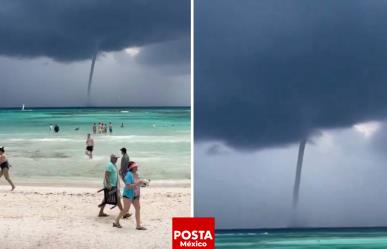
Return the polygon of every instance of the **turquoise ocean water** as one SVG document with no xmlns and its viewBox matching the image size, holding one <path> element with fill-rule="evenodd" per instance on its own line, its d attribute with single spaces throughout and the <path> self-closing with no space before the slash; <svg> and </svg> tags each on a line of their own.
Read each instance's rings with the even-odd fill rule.
<svg viewBox="0 0 387 249">
<path fill-rule="evenodd" d="M 111 153 L 120 154 L 120 147 L 126 147 L 131 160 L 137 161 L 140 165 L 141 176 L 157 180 L 167 180 L 190 179 L 190 108 L 74 108 L 52 109 L 30 109 L 25 111 L 5 109 L 0 110 L 0 145 L 5 147 L 11 166 L 12 176 L 19 178 L 47 179 L 55 177 L 67 179 L 101 178 L 103 170 L 109 159 Z M 93 135 L 95 142 L 94 160 L 88 160 L 84 153 L 87 133 L 92 133 L 92 125 L 95 122 L 113 123 L 113 134 L 99 134 Z M 49 123 L 57 123 L 60 127 L 60 132 L 56 134 L 49 131 Z M 119 127 L 124 122 L 124 128 Z"/>
<path fill-rule="evenodd" d="M 387 228 L 359 228 L 327 229 L 297 229 L 255 230 L 250 230 L 216 231 L 216 248 L 219 249 L 302 249 L 387 249 Z"/>
</svg>

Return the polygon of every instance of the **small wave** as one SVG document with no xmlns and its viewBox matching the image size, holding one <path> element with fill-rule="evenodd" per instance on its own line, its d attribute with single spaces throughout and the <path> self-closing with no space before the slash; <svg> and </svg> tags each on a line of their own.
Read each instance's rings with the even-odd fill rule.
<svg viewBox="0 0 387 249">
<path fill-rule="evenodd" d="M 15 138 L 7 139 L 8 141 L 13 142 L 27 142 L 25 141 L 34 142 L 72 142 L 77 141 L 75 142 L 83 141 L 85 141 L 80 139 L 66 138 L 60 138 L 54 137 L 56 138 Z"/>
<path fill-rule="evenodd" d="M 151 136 L 129 135 L 124 135 L 102 136 L 96 135 L 98 136 L 94 136 L 94 140 L 98 143 L 99 142 L 113 142 L 138 143 L 190 143 L 190 137 L 186 136 Z M 11 142 L 50 142 L 48 143 L 55 142 L 83 142 L 86 140 L 82 137 L 73 138 L 65 137 L 45 137 L 43 138 L 14 138 L 4 139 L 4 141 Z"/>
<path fill-rule="evenodd" d="M 268 232 L 258 233 L 254 233 L 251 232 L 247 233 L 221 233 L 216 235 L 223 236 L 250 236 L 265 235 L 269 235 L 269 233 Z"/>
<path fill-rule="evenodd" d="M 103 141 L 123 141 L 131 143 L 131 142 L 140 143 L 184 143 L 186 142 L 189 143 L 191 139 L 184 136 L 179 137 L 173 136 L 146 136 L 130 135 L 128 136 L 110 136 L 98 137 L 98 140 Z"/>
<path fill-rule="evenodd" d="M 231 246 L 233 246 L 233 248 L 251 248 L 253 246 L 257 245 L 256 243 L 252 242 L 232 242 L 229 241 L 225 242 L 218 242 L 216 245 L 220 247 L 223 247 L 221 246 L 232 248 Z"/>
<path fill-rule="evenodd" d="M 92 164 L 97 161 L 107 161 L 109 157 L 107 154 L 107 156 L 93 155 L 93 159 L 87 161 L 90 162 Z"/>
<path fill-rule="evenodd" d="M 60 152 L 48 153 L 35 152 L 30 154 L 30 158 L 35 159 L 53 158 L 58 159 L 63 159 L 70 158 L 71 156 L 65 153 Z"/>
<path fill-rule="evenodd" d="M 219 233 L 221 234 L 216 234 L 217 237 L 225 237 L 230 236 L 230 237 L 238 235 L 235 233 Z"/>
</svg>

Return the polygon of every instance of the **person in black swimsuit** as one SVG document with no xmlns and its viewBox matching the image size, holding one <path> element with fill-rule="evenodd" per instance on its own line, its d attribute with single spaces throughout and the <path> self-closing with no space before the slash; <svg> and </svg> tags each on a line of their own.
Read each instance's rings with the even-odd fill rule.
<svg viewBox="0 0 387 249">
<path fill-rule="evenodd" d="M 55 124 L 54 128 L 54 132 L 57 133 L 59 132 L 60 128 L 58 124 Z"/>
<path fill-rule="evenodd" d="M 89 156 L 89 159 L 92 159 L 93 155 L 92 155 L 94 147 L 94 142 L 93 137 L 92 139 L 90 132 L 87 136 L 86 145 L 86 150 L 85 154 Z"/>
<path fill-rule="evenodd" d="M 11 191 L 13 191 L 15 188 L 15 186 L 9 176 L 9 166 L 10 166 L 8 162 L 7 157 L 6 158 L 4 147 L 0 147 L 0 166 L 1 170 L 0 174 L 0 178 L 4 175 L 5 178 L 11 186 L 12 187 Z"/>
</svg>

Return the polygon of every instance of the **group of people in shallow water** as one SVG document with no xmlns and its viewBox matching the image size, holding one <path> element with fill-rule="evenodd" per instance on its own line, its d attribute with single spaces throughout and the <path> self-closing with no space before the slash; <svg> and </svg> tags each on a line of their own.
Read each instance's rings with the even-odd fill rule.
<svg viewBox="0 0 387 249">
<path fill-rule="evenodd" d="M 98 126 L 95 122 L 92 127 L 93 134 L 107 134 L 108 130 L 111 135 L 113 132 L 113 126 L 111 122 L 110 121 L 108 126 L 106 123 L 100 122 L 99 121 Z"/>
<path fill-rule="evenodd" d="M 98 126 L 95 122 L 92 126 L 92 130 L 93 134 L 106 134 L 109 132 L 111 135 L 113 132 L 113 126 L 111 122 L 110 121 L 108 126 L 106 123 L 100 122 L 99 121 Z M 60 128 L 58 124 L 50 124 L 49 127 L 50 132 L 53 132 L 58 133 L 60 130 Z M 73 130 L 79 131 L 81 127 L 77 127 Z M 119 127 L 123 128 L 124 127 L 124 123 L 121 123 L 121 126 Z"/>
<path fill-rule="evenodd" d="M 113 223 L 113 227 L 122 228 L 120 221 L 123 218 L 128 218 L 132 215 L 129 212 L 131 205 L 133 205 L 135 210 L 136 230 L 146 230 L 146 228 L 141 225 L 140 210 L 140 187 L 145 186 L 149 183 L 149 180 L 140 179 L 138 172 L 139 165 L 135 161 L 130 161 L 126 148 L 121 148 L 121 152 L 122 156 L 119 170 L 116 164 L 119 157 L 113 154 L 110 157 L 110 161 L 105 169 L 104 180 L 104 187 L 110 191 L 115 191 L 117 201 L 117 205 L 120 211 Z M 99 205 L 100 209 L 98 216 L 103 217 L 109 216 L 104 211 L 105 205 L 104 201 Z M 120 179 L 124 184 L 123 193 L 121 198 L 120 183 Z"/>
</svg>

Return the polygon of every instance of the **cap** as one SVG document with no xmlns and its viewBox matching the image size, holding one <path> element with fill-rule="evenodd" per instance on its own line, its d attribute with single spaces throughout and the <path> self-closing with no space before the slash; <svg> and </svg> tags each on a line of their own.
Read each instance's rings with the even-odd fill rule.
<svg viewBox="0 0 387 249">
<path fill-rule="evenodd" d="M 111 154 L 110 158 L 112 159 L 115 158 L 115 159 L 120 158 L 114 154 Z"/>
<path fill-rule="evenodd" d="M 139 165 L 135 162 L 129 167 L 129 171 L 130 170 L 134 168 L 138 168 Z"/>
</svg>

